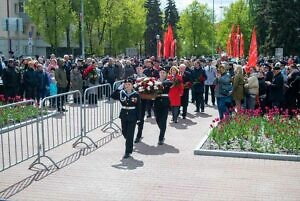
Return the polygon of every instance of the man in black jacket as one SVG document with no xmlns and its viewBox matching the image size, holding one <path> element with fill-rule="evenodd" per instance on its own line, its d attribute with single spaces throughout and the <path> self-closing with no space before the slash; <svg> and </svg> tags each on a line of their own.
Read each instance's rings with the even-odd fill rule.
<svg viewBox="0 0 300 201">
<path fill-rule="evenodd" d="M 204 82 L 207 78 L 205 71 L 201 65 L 201 63 L 198 59 L 195 63 L 195 67 L 192 73 L 193 77 L 193 85 L 194 93 L 196 104 L 196 111 L 194 112 L 199 112 L 200 107 L 201 108 L 201 112 L 204 112 L 204 96 L 203 98 L 204 92 Z"/>
<path fill-rule="evenodd" d="M 275 107 L 280 108 L 282 105 L 284 96 L 283 89 L 284 85 L 284 81 L 283 77 L 281 73 L 281 69 L 279 64 L 276 64 L 274 68 L 273 69 L 274 73 L 274 77 L 272 82 L 268 81 L 266 81 L 266 83 L 270 88 L 270 97 L 269 97 L 272 104 L 272 107 Z"/>
<path fill-rule="evenodd" d="M 17 73 L 15 68 L 14 61 L 13 59 L 9 59 L 8 63 L 8 67 L 3 70 L 3 74 L 2 76 L 5 93 L 5 97 L 6 101 L 9 97 L 13 98 L 15 97 L 17 93 L 17 89 L 19 81 L 19 77 Z"/>
</svg>

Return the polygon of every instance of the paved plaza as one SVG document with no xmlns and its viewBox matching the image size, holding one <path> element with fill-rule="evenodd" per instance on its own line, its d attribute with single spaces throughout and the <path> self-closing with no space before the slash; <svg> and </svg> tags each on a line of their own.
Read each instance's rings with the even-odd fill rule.
<svg viewBox="0 0 300 201">
<path fill-rule="evenodd" d="M 120 133 L 103 132 L 99 129 L 92 131 L 89 135 L 97 144 L 99 148 L 84 149 L 84 145 L 73 150 L 71 142 L 52 150 L 49 154 L 61 169 L 52 168 L 48 171 L 27 170 L 33 159 L 27 161 L 0 173 L 0 200 L 41 201 L 67 200 L 74 201 L 84 200 L 107 201 L 111 200 L 130 201 L 173 201 L 177 200 L 196 201 L 208 201 L 212 200 L 221 201 L 300 201 L 300 162 L 293 162 L 251 159 L 197 156 L 193 154 L 194 149 L 208 130 L 211 122 L 217 115 L 217 108 L 207 107 L 204 113 L 194 114 L 195 107 L 190 103 L 188 119 L 180 119 L 178 124 L 168 123 L 165 145 L 157 146 L 159 132 L 154 117 L 146 119 L 142 142 L 134 146 L 133 158 L 122 160 L 124 152 L 124 140 Z"/>
</svg>

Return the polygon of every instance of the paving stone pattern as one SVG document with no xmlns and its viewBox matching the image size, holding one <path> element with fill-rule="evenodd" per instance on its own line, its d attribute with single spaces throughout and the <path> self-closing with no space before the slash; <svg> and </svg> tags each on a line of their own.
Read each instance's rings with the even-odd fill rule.
<svg viewBox="0 0 300 201">
<path fill-rule="evenodd" d="M 180 119 L 178 124 L 169 123 L 167 130 L 165 145 L 161 146 L 157 145 L 159 131 L 154 118 L 146 119 L 142 142 L 134 146 L 133 158 L 123 160 L 122 156 L 124 152 L 124 139 L 120 134 L 112 133 L 103 133 L 99 128 L 88 135 L 95 140 L 99 147 L 90 150 L 77 148 L 73 149 L 71 145 L 73 141 L 50 151 L 48 155 L 58 162 L 59 170 L 53 168 L 49 172 L 43 171 L 37 172 L 27 169 L 33 160 L 27 161 L 0 173 L 0 199 L 27 201 L 53 201 L 98 200 L 108 201 L 112 200 L 129 201 L 173 201 L 177 200 L 196 201 L 208 201 L 212 200 L 223 201 L 300 201 L 300 163 L 292 162 L 251 159 L 198 156 L 194 155 L 193 151 L 202 138 L 206 133 L 213 118 L 217 116 L 216 108 L 207 107 L 204 113 L 194 114 L 194 105 L 190 105 L 188 118 L 186 120 Z"/>
</svg>

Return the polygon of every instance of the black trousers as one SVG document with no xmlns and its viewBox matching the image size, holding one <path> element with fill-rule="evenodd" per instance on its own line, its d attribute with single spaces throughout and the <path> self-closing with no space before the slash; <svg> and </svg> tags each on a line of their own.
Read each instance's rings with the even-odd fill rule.
<svg viewBox="0 0 300 201">
<path fill-rule="evenodd" d="M 196 109 L 198 111 L 200 107 L 202 111 L 203 109 L 204 111 L 204 103 L 203 92 L 195 92 Z"/>
<path fill-rule="evenodd" d="M 151 111 L 153 107 L 154 103 L 154 100 L 147 100 L 147 112 L 148 116 L 151 116 Z"/>
<path fill-rule="evenodd" d="M 208 104 L 208 96 L 209 88 L 211 93 L 211 98 L 212 104 L 215 104 L 215 93 L 214 89 L 215 91 L 215 86 L 213 85 L 205 85 L 205 104 Z"/>
<path fill-rule="evenodd" d="M 162 141 L 164 138 L 167 125 L 168 112 L 169 110 L 168 106 L 165 106 L 160 103 L 161 101 L 160 99 L 156 99 L 154 103 L 154 108 L 155 118 L 157 123 L 160 130 L 159 141 Z"/>
<path fill-rule="evenodd" d="M 7 87 L 6 85 L 5 90 L 5 99 L 8 100 L 8 98 L 15 98 L 15 97 L 17 94 L 17 87 Z"/>
<path fill-rule="evenodd" d="M 27 86 L 26 86 L 25 91 L 25 98 L 28 100 L 33 99 L 33 101 L 36 97 L 36 88 L 35 87 Z"/>
<path fill-rule="evenodd" d="M 142 137 L 142 133 L 144 125 L 144 120 L 147 104 L 148 100 L 141 99 L 140 115 L 140 121 L 138 125 L 138 130 L 137 137 L 135 138 L 140 138 Z"/>
<path fill-rule="evenodd" d="M 187 113 L 187 109 L 189 101 L 189 89 L 185 89 L 182 97 L 181 98 L 181 105 L 183 110 L 182 112 L 182 116 L 185 117 L 186 117 Z"/>
<path fill-rule="evenodd" d="M 175 122 L 177 122 L 177 119 L 179 115 L 179 112 L 180 106 L 172 106 L 171 109 L 174 123 Z"/>
<path fill-rule="evenodd" d="M 129 121 L 125 119 L 121 119 L 122 134 L 126 140 L 125 147 L 126 145 L 125 152 L 127 154 L 131 154 L 133 150 L 133 141 L 135 129 L 137 121 Z"/>
<path fill-rule="evenodd" d="M 67 97 L 63 96 L 59 96 L 61 97 L 57 97 L 57 108 L 58 110 L 62 110 L 63 108 L 64 102 L 65 104 L 65 98 Z M 61 94 L 66 92 L 66 88 L 58 87 L 57 88 L 57 94 Z"/>
</svg>

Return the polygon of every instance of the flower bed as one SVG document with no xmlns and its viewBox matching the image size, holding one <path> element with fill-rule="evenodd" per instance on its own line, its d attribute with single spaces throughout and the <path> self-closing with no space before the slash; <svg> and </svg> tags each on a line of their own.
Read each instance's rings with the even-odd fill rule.
<svg viewBox="0 0 300 201">
<path fill-rule="evenodd" d="M 299 110 L 293 110 L 293 117 L 288 116 L 288 111 L 280 110 L 276 108 L 274 109 L 267 109 L 267 113 L 263 116 L 261 109 L 253 110 L 255 111 L 244 110 L 227 117 L 221 121 L 218 119 L 213 120 L 213 124 L 211 126 L 211 131 L 208 138 L 201 148 L 205 150 L 224 150 L 228 151 L 251 152 L 290 155 L 300 155 L 300 121 Z"/>
<path fill-rule="evenodd" d="M 30 105 L 17 105 L 10 107 L 6 107 L 0 108 L 0 128 L 2 128 L 11 124 L 14 124 L 22 122 L 30 119 L 35 118 L 38 116 L 40 111 L 39 108 L 38 108 L 33 105 L 29 104 Z"/>
</svg>

